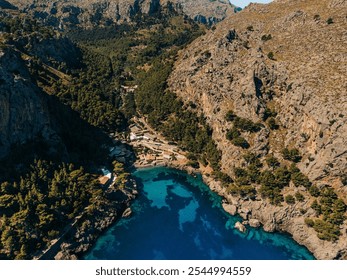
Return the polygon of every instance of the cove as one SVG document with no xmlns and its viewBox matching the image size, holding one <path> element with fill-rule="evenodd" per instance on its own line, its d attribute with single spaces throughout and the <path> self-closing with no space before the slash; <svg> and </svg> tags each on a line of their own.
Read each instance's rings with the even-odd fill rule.
<svg viewBox="0 0 347 280">
<path fill-rule="evenodd" d="M 203 182 L 201 176 L 195 178 L 182 171 L 163 167 L 157 167 L 137 170 L 133 174 L 137 179 L 139 191 L 138 197 L 131 206 L 133 213 L 131 217 L 121 219 L 99 237 L 90 251 L 85 254 L 84 259 L 91 260 L 154 260 L 158 259 L 177 260 L 211 260 L 215 259 L 230 260 L 293 260 L 314 259 L 313 255 L 304 247 L 295 242 L 288 234 L 280 233 L 268 233 L 260 229 L 247 228 L 247 233 L 243 234 L 233 228 L 236 221 L 241 221 L 240 217 L 234 217 L 225 212 L 221 206 L 222 198 L 210 190 Z"/>
</svg>

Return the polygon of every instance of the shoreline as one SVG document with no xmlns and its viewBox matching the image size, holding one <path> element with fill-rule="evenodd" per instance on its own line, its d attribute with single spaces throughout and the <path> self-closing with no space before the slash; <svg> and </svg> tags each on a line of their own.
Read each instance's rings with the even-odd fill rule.
<svg viewBox="0 0 347 280">
<path fill-rule="evenodd" d="M 197 169 L 186 165 L 178 164 L 173 161 L 169 161 L 162 165 L 158 165 L 154 162 L 150 164 L 142 165 L 136 165 L 136 169 L 160 167 L 162 166 L 176 169 L 184 171 L 191 175 L 196 174 L 201 174 L 203 181 L 212 191 L 216 193 L 224 199 L 223 207 L 226 212 L 233 216 L 238 215 L 242 218 L 244 224 L 259 222 L 264 231 L 269 232 L 284 232 L 288 234 L 299 244 L 306 247 L 313 255 L 318 260 L 328 260 L 345 259 L 347 255 L 347 244 L 344 244 L 342 237 L 338 242 L 330 242 L 319 239 L 316 232 L 305 224 L 304 220 L 305 216 L 300 213 L 299 209 L 304 203 L 297 203 L 292 206 L 287 205 L 280 207 L 272 205 L 268 202 L 262 199 L 246 201 L 238 197 L 235 197 L 227 193 L 221 182 L 213 178 L 201 168 Z"/>
<path fill-rule="evenodd" d="M 317 260 L 346 259 L 347 253 L 347 244 L 343 244 L 342 238 L 337 242 L 333 243 L 321 240 L 317 236 L 316 232 L 305 224 L 304 219 L 304 215 L 300 214 L 299 208 L 302 206 L 299 202 L 292 206 L 284 206 L 280 207 L 272 205 L 265 200 L 261 199 L 249 201 L 231 195 L 227 193 L 221 182 L 213 178 L 210 174 L 208 169 L 202 168 L 196 169 L 187 165 L 188 160 L 154 160 L 148 164 L 137 160 L 129 168 L 131 173 L 139 169 L 162 167 L 172 168 L 186 172 L 190 175 L 200 174 L 204 183 L 208 186 L 210 190 L 218 194 L 224 200 L 222 205 L 225 211 L 233 216 L 238 215 L 242 218 L 243 224 L 247 224 L 253 227 L 260 227 L 267 232 L 284 232 L 288 234 L 299 244 L 306 247 Z M 113 201 L 103 211 L 103 215 L 99 217 L 87 218 L 81 222 L 93 223 L 96 230 L 93 235 L 87 235 L 80 231 L 81 225 L 77 225 L 72 230 L 73 232 L 68 234 L 62 242 L 60 247 L 53 256 L 54 259 L 78 259 L 82 256 L 95 244 L 95 240 L 106 230 L 119 219 L 120 219 L 125 211 L 128 210 L 137 193 L 136 186 L 136 182 L 132 181 L 134 188 L 130 188 L 127 193 L 127 200 L 121 202 L 122 209 L 114 209 L 115 206 L 119 208 L 120 204 L 118 201 Z"/>
<path fill-rule="evenodd" d="M 80 259 L 84 255 L 95 245 L 95 241 L 99 238 L 101 234 L 121 218 L 126 215 L 130 215 L 131 211 L 130 207 L 132 202 L 136 197 L 137 193 L 137 186 L 135 181 L 131 179 L 128 186 L 122 190 L 116 189 L 114 188 L 106 191 L 107 200 L 101 204 L 97 205 L 92 214 L 84 212 L 80 215 L 85 217 L 78 220 L 78 222 L 71 226 L 68 232 L 62 236 L 39 256 L 34 259 L 40 260 L 75 260 Z"/>
</svg>

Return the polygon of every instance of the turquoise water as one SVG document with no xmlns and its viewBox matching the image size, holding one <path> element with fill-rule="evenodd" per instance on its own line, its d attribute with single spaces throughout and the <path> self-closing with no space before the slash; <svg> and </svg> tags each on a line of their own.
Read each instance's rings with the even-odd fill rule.
<svg viewBox="0 0 347 280">
<path fill-rule="evenodd" d="M 158 259 L 179 260 L 198 259 L 196 260 L 225 259 L 273 260 L 282 259 L 314 259 L 311 253 L 304 247 L 296 243 L 289 235 L 280 233 L 267 233 L 260 229 L 247 228 L 247 233 L 243 234 L 233 228 L 235 222 L 241 219 L 232 216 L 225 212 L 221 206 L 221 198 L 210 190 L 202 181 L 200 177 L 195 178 L 181 171 L 162 167 L 137 170 L 133 175 L 137 178 L 139 186 L 139 196 L 131 206 L 133 213 L 130 218 L 121 219 L 100 237 L 94 246 L 83 258 L 87 259 L 114 260 L 118 259 L 125 260 L 151 260 Z"/>
</svg>

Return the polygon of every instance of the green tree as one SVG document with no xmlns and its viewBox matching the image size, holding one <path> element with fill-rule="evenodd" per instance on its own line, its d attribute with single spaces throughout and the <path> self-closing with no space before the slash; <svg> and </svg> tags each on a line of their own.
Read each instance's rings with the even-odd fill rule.
<svg viewBox="0 0 347 280">
<path fill-rule="evenodd" d="M 294 196 L 290 195 L 286 195 L 288 196 L 285 196 L 285 202 L 288 204 L 295 204 L 295 200 Z"/>
</svg>

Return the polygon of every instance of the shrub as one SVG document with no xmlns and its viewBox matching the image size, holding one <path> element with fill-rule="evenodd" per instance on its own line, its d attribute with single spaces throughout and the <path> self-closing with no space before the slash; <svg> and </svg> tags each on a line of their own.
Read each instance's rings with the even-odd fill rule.
<svg viewBox="0 0 347 280">
<path fill-rule="evenodd" d="M 314 185 L 312 185 L 309 189 L 309 193 L 314 197 L 318 197 L 320 194 L 320 190 Z"/>
<path fill-rule="evenodd" d="M 302 202 L 306 199 L 305 198 L 300 192 L 296 192 L 295 195 L 296 200 L 300 202 Z"/>
<path fill-rule="evenodd" d="M 315 21 L 319 21 L 320 19 L 320 15 L 316 14 L 315 16 L 314 14 L 314 19 Z"/>
<path fill-rule="evenodd" d="M 246 170 L 242 168 L 235 168 L 234 170 L 234 174 L 236 178 L 235 179 L 238 185 L 247 185 L 251 183 L 250 180 L 249 176 L 248 178 L 248 174 L 247 170 Z"/>
<path fill-rule="evenodd" d="M 265 122 L 268 118 L 272 117 L 276 117 L 277 116 L 277 112 L 276 112 L 272 110 L 267 107 L 266 108 L 264 114 L 263 119 Z M 272 94 L 270 90 L 268 93 L 269 96 L 272 96 Z"/>
<path fill-rule="evenodd" d="M 242 118 L 240 117 L 236 117 L 234 120 L 234 127 L 243 131 L 254 132 L 256 132 L 260 131 L 263 126 L 261 123 L 255 123 L 248 119 Z"/>
<path fill-rule="evenodd" d="M 258 155 L 255 154 L 250 152 L 248 152 L 243 155 L 243 158 L 248 165 L 255 165 L 257 167 L 262 167 L 262 164 L 259 159 Z"/>
<path fill-rule="evenodd" d="M 313 220 L 309 218 L 305 218 L 305 220 L 304 220 L 306 225 L 310 227 L 313 227 L 314 225 L 314 221 Z"/>
<path fill-rule="evenodd" d="M 247 170 L 248 177 L 251 182 L 254 183 L 259 183 L 260 181 L 260 175 L 261 173 L 258 167 L 254 164 L 250 164 Z"/>
<path fill-rule="evenodd" d="M 267 41 L 272 39 L 272 35 L 270 34 L 266 35 L 263 35 L 261 38 L 262 41 Z"/>
<path fill-rule="evenodd" d="M 338 226 L 332 224 L 328 222 L 321 220 L 316 220 L 313 227 L 317 233 L 318 238 L 329 241 L 335 241 L 339 239 L 340 232 Z"/>
<path fill-rule="evenodd" d="M 285 198 L 285 202 L 288 204 L 295 204 L 295 200 L 294 196 L 290 195 L 287 195 Z"/>
<path fill-rule="evenodd" d="M 275 130 L 279 128 L 279 126 L 276 122 L 276 120 L 272 117 L 270 117 L 267 122 L 268 125 L 271 130 Z"/>
<path fill-rule="evenodd" d="M 311 203 L 311 207 L 314 211 L 315 210 L 317 216 L 318 216 L 322 214 L 322 209 L 320 204 L 318 204 L 317 200 L 314 200 L 312 204 Z"/>
<path fill-rule="evenodd" d="M 246 139 L 242 137 L 238 137 L 236 138 L 231 141 L 233 145 L 240 147 L 244 149 L 248 149 L 250 146 Z"/>
<path fill-rule="evenodd" d="M 266 158 L 266 162 L 268 166 L 268 167 L 273 169 L 281 165 L 280 164 L 280 163 L 277 158 L 272 155 L 270 155 Z"/>
<path fill-rule="evenodd" d="M 328 18 L 326 22 L 327 22 L 328 25 L 335 23 L 334 22 L 332 18 L 330 18 L 332 17 Z"/>
<path fill-rule="evenodd" d="M 254 200 L 256 197 L 256 190 L 253 186 L 247 185 L 245 185 L 239 186 L 234 185 L 230 187 L 230 193 L 233 195 L 237 195 L 243 198 L 246 198 Z"/>
<path fill-rule="evenodd" d="M 193 153 L 188 153 L 187 155 L 187 159 L 193 161 L 197 161 L 197 156 Z"/>
<path fill-rule="evenodd" d="M 254 31 L 254 29 L 252 25 L 249 25 L 247 28 L 248 31 Z"/>
<path fill-rule="evenodd" d="M 241 135 L 239 131 L 235 128 L 232 129 L 227 131 L 226 136 L 227 140 L 232 140 L 239 137 Z"/>
<path fill-rule="evenodd" d="M 187 164 L 187 165 L 192 167 L 196 169 L 198 169 L 200 167 L 199 162 L 195 161 L 189 161 Z"/>
<path fill-rule="evenodd" d="M 303 174 L 300 172 L 295 172 L 297 173 L 292 173 L 291 178 L 292 181 L 296 187 L 303 186 L 307 189 L 309 189 L 311 186 L 312 185 L 307 176 Z"/>
<path fill-rule="evenodd" d="M 276 180 L 276 186 L 280 188 L 284 188 L 284 187 L 288 186 L 291 179 L 291 174 L 287 168 L 288 167 L 278 167 L 274 172 L 274 173 Z"/>
<path fill-rule="evenodd" d="M 234 120 L 236 116 L 232 110 L 230 110 L 226 113 L 225 118 L 228 122 L 229 121 L 234 121 Z"/>
<path fill-rule="evenodd" d="M 246 170 L 242 168 L 237 167 L 235 168 L 234 169 L 234 173 L 235 177 L 239 177 L 237 178 L 247 176 L 247 172 Z"/>
<path fill-rule="evenodd" d="M 231 177 L 225 173 L 220 171 L 214 171 L 212 174 L 215 178 L 223 182 L 224 183 L 229 184 L 227 183 L 232 183 L 233 181 Z"/>
<path fill-rule="evenodd" d="M 269 52 L 268 55 L 267 55 L 270 60 L 275 60 L 274 55 L 274 53 L 273 52 Z"/>
<path fill-rule="evenodd" d="M 284 148 L 282 151 L 283 158 L 287 160 L 289 160 L 293 162 L 299 162 L 302 158 L 302 157 L 299 152 L 299 150 L 295 148 L 293 149 Z"/>
</svg>

